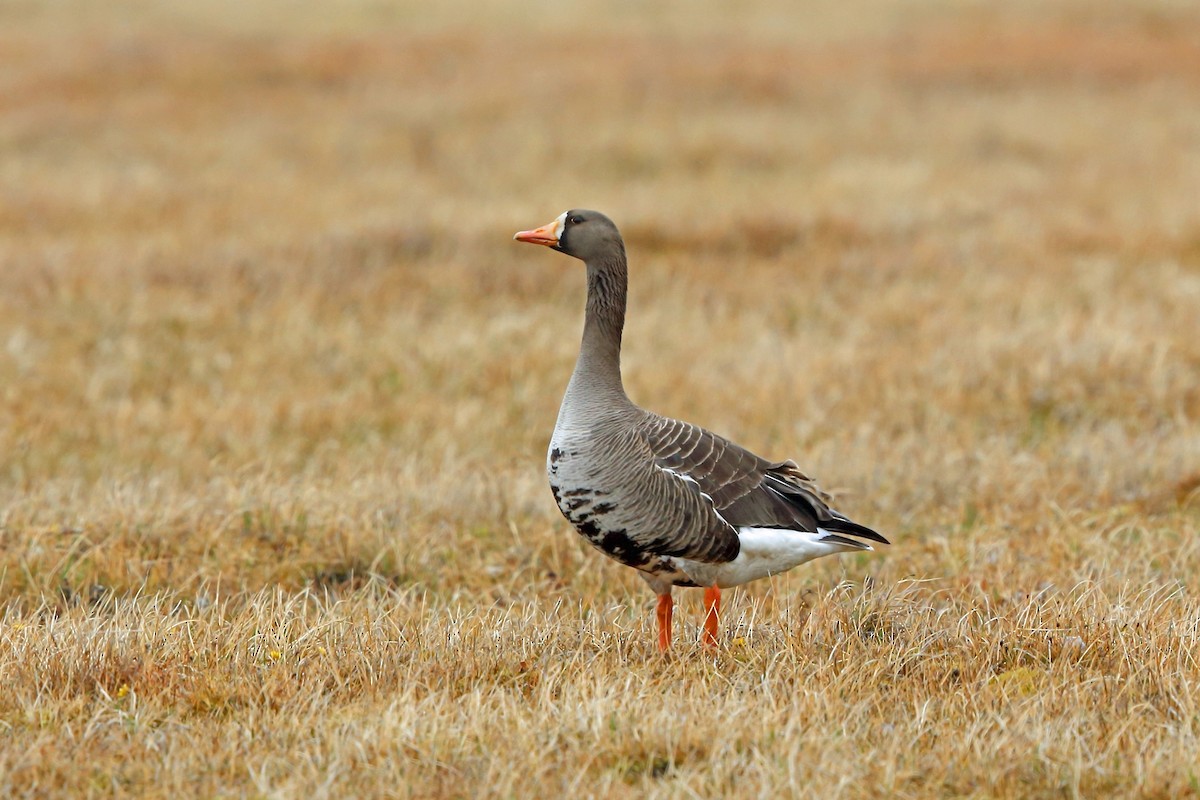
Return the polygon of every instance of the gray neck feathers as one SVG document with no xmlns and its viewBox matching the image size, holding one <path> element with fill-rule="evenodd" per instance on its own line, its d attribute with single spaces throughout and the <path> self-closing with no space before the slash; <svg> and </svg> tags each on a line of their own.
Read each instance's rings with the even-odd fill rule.
<svg viewBox="0 0 1200 800">
<path fill-rule="evenodd" d="M 586 410 L 589 416 L 598 416 L 610 412 L 619 412 L 632 408 L 623 388 L 620 370 L 620 353 L 627 297 L 627 267 L 623 247 L 606 260 L 587 264 L 588 287 L 585 323 L 579 356 L 564 401 L 564 410 Z"/>
</svg>

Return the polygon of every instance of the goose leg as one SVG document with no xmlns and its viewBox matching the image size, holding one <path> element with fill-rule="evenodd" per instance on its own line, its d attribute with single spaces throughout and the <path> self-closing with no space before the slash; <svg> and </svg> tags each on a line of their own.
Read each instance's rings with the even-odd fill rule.
<svg viewBox="0 0 1200 800">
<path fill-rule="evenodd" d="M 670 647 L 672 635 L 673 600 L 669 590 L 667 592 L 658 595 L 657 613 L 658 629 L 658 647 L 661 652 L 666 652 Z"/>
<path fill-rule="evenodd" d="M 705 589 L 705 602 L 706 614 L 704 622 L 703 642 L 706 646 L 715 647 L 718 643 L 717 638 L 721 592 L 718 586 L 714 585 Z"/>
</svg>

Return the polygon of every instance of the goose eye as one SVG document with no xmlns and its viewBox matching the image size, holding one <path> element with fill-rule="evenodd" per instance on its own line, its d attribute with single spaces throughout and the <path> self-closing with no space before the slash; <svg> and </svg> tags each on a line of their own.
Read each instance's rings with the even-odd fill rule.
<svg viewBox="0 0 1200 800">
<path fill-rule="evenodd" d="M 583 218 L 577 215 L 572 215 L 574 216 L 569 217 L 568 222 L 574 225 L 576 224 L 580 224 L 584 221 Z"/>
</svg>

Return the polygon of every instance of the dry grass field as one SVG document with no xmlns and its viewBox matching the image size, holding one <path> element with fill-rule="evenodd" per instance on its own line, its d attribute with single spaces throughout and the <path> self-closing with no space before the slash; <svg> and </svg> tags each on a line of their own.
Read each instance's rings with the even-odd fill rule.
<svg viewBox="0 0 1200 800">
<path fill-rule="evenodd" d="M 1200 11 L 1190 2 L 888 2 L 446 3 L 8 0 L 0 4 L 0 796 L 13 797 L 1179 797 L 1200 795 Z M 633 268 L 625 384 L 641 405 L 703 424 L 771 457 L 792 457 L 838 495 L 840 508 L 893 539 L 880 553 L 824 560 L 729 594 L 719 651 L 699 648 L 699 592 L 682 591 L 672 656 L 655 652 L 651 595 L 634 574 L 588 549 L 559 516 L 543 477 L 544 452 L 577 347 L 585 283 L 575 261 L 509 240 L 574 205 L 606 210 L 625 231 Z"/>
</svg>

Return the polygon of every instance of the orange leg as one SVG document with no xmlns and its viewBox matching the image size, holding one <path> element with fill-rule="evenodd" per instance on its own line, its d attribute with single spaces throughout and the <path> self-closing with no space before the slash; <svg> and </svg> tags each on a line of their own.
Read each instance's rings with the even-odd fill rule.
<svg viewBox="0 0 1200 800">
<path fill-rule="evenodd" d="M 670 647 L 672 636 L 672 624 L 673 602 L 671 593 L 658 595 L 657 615 L 658 627 L 658 645 L 660 652 L 666 652 Z"/>
<path fill-rule="evenodd" d="M 720 608 L 720 590 L 718 586 L 714 585 L 705 589 L 705 602 L 706 614 L 704 622 L 704 631 L 702 641 L 706 646 L 715 647 L 718 643 L 717 637 Z"/>
</svg>

